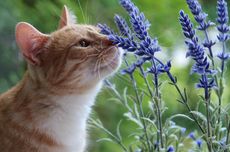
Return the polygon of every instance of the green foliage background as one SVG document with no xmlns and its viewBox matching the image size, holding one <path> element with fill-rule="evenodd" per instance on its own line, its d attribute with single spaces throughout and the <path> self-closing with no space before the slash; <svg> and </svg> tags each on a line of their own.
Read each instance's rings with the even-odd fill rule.
<svg viewBox="0 0 230 152">
<path fill-rule="evenodd" d="M 30 23 L 44 33 L 50 33 L 58 27 L 59 15 L 64 4 L 65 4 L 75 12 L 78 18 L 78 22 L 84 24 L 90 24 L 105 23 L 114 28 L 113 17 L 115 13 L 121 14 L 127 17 L 127 15 L 118 2 L 118 0 L 32 0 L 9 0 L 5 1 L 0 1 L 0 86 L 0 93 L 5 91 L 17 83 L 21 78 L 26 68 L 26 66 L 15 43 L 14 32 L 15 25 L 20 21 L 25 21 Z M 160 43 L 164 48 L 163 53 L 164 53 L 173 60 L 174 58 L 173 53 L 175 46 L 183 46 L 183 41 L 180 26 L 178 20 L 178 13 L 180 9 L 184 9 L 187 13 L 189 12 L 185 2 L 187 0 L 133 0 L 138 7 L 144 12 L 146 16 L 152 24 L 150 32 L 154 37 L 158 37 Z M 135 128 L 134 124 L 127 122 L 123 117 L 123 113 L 126 111 L 117 102 L 107 100 L 112 97 L 111 92 L 106 89 L 103 89 L 97 99 L 97 102 L 94 108 L 93 117 L 99 117 L 102 121 L 106 128 L 115 131 L 116 125 L 122 118 L 124 120 L 121 126 L 121 132 L 125 138 L 125 143 L 129 143 L 133 137 L 129 136 Z M 195 77 L 189 75 L 190 71 L 189 69 L 191 65 L 182 69 L 181 68 L 173 67 L 173 72 L 178 78 L 180 84 L 186 87 L 189 93 L 190 101 L 194 103 L 199 100 L 198 93 L 194 88 Z M 89 127 L 90 142 L 89 143 L 89 152 L 118 152 L 122 150 L 117 146 L 111 143 L 96 143 L 96 139 L 107 136 L 97 129 Z M 163 84 L 162 91 L 164 94 L 163 98 L 169 108 L 166 113 L 165 117 L 175 113 L 186 113 L 186 112 L 183 106 L 177 103 L 176 99 L 177 95 L 172 87 L 167 84 Z M 203 0 L 202 2 L 205 10 L 213 21 L 216 16 L 216 0 Z M 121 93 L 126 86 L 129 86 L 128 77 L 121 76 L 117 73 L 112 80 L 118 87 Z M 195 126 L 186 120 L 178 120 L 177 122 L 190 130 L 193 130 Z M 143 85 L 142 80 L 138 78 L 138 85 Z M 230 99 L 230 94 L 226 93 L 225 99 Z M 129 93 L 132 93 L 131 89 L 127 89 Z"/>
</svg>

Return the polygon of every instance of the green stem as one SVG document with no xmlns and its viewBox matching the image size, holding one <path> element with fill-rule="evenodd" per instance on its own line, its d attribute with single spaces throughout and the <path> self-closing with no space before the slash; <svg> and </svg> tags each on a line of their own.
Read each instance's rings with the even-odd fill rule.
<svg viewBox="0 0 230 152">
<path fill-rule="evenodd" d="M 158 130 L 159 135 L 158 135 L 160 138 L 160 142 L 162 150 L 164 148 L 163 137 L 162 122 L 162 118 L 161 114 L 160 105 L 161 102 L 159 98 L 157 98 L 155 99 L 156 103 L 157 113 L 158 118 L 158 122 L 159 132 Z"/>
<path fill-rule="evenodd" d="M 102 130 L 106 133 L 113 138 L 116 143 L 121 146 L 121 148 L 125 151 L 123 152 L 128 152 L 128 150 L 119 138 L 112 134 L 110 131 L 103 127 L 103 125 L 99 123 L 94 120 L 92 120 L 92 123 L 96 126 Z"/>
<path fill-rule="evenodd" d="M 228 122 L 227 134 L 225 146 L 226 145 L 230 144 L 227 142 L 229 142 L 230 130 L 230 122 Z M 224 152 L 228 152 L 227 148 Z"/>
<path fill-rule="evenodd" d="M 160 145 L 162 149 L 164 148 L 163 137 L 162 121 L 161 105 L 161 97 L 159 91 L 158 73 L 154 73 L 154 78 L 155 94 L 156 98 L 155 99 L 157 111 L 158 127 L 158 136 L 160 139 Z M 152 59 L 152 64 L 156 70 L 157 67 L 156 66 L 155 60 L 153 59 Z"/>
<path fill-rule="evenodd" d="M 219 105 L 218 110 L 218 124 L 222 123 L 221 122 L 221 114 L 222 109 L 221 105 L 222 107 L 222 102 L 223 88 L 223 84 L 222 80 L 223 82 L 223 78 L 222 75 L 219 81 L 218 96 L 218 107 Z"/>
<path fill-rule="evenodd" d="M 145 121 L 143 120 L 144 116 L 145 118 L 142 106 L 142 103 L 139 97 L 137 87 L 136 82 L 132 74 L 130 75 L 131 79 L 134 89 L 135 93 L 139 108 L 141 117 L 141 119 L 143 126 L 144 132 L 146 139 L 149 152 L 150 151 L 152 151 L 152 150 L 149 137 L 148 138 L 147 127 Z"/>
<path fill-rule="evenodd" d="M 213 57 L 212 48 L 210 47 L 208 47 L 209 52 L 210 56 L 210 58 L 212 65 L 213 69 L 215 69 L 215 63 Z M 205 30 L 204 33 L 205 33 L 206 41 L 209 42 L 210 41 L 209 38 L 207 30 Z"/>
<path fill-rule="evenodd" d="M 219 82 L 218 97 L 219 101 L 218 99 L 219 103 L 218 116 L 219 116 L 218 119 L 218 124 L 220 124 L 221 120 L 221 113 L 222 109 L 221 111 L 222 106 L 221 108 L 222 104 L 222 99 L 224 87 L 223 84 L 224 72 L 225 62 L 226 61 L 222 60 L 221 65 L 221 76 Z M 226 49 L 226 44 L 224 40 L 222 43 L 223 51 L 222 53 L 224 54 Z"/>
<path fill-rule="evenodd" d="M 135 93 L 139 108 L 141 115 L 141 119 L 143 126 L 145 136 L 147 141 L 147 145 L 149 150 L 152 151 L 151 145 L 150 142 L 147 131 L 147 128 L 145 122 L 142 118 L 144 118 L 144 114 L 143 109 L 141 104 L 142 104 L 138 95 L 137 85 L 136 84 L 135 80 L 133 76 L 133 74 L 130 75 L 132 83 L 133 84 Z M 124 58 L 126 66 L 128 67 L 129 65 L 126 59 L 127 58 Z"/>
<path fill-rule="evenodd" d="M 146 85 L 147 85 L 147 88 L 151 97 L 151 100 L 153 104 L 157 107 L 156 114 L 158 116 L 157 121 L 158 119 L 158 127 L 159 131 L 157 133 L 157 142 L 161 144 L 161 148 L 165 147 L 163 145 L 163 137 L 162 132 L 163 134 L 162 127 L 162 122 L 161 113 L 158 102 L 158 100 L 157 98 L 154 103 L 153 97 L 154 98 L 152 91 L 151 91 L 149 83 L 147 79 L 144 75 L 142 67 L 140 67 L 140 71 L 144 80 Z M 157 148 L 158 152 L 160 150 L 158 146 Z"/>
<path fill-rule="evenodd" d="M 220 124 L 221 120 L 221 112 L 222 98 L 222 94 L 223 94 L 221 89 L 222 89 L 219 83 L 221 83 L 220 81 L 218 84 L 218 79 L 216 74 L 214 77 L 214 79 L 216 83 L 216 87 L 218 88 L 217 93 L 218 101 L 219 105 L 218 112 L 218 124 Z M 215 69 L 215 62 L 213 58 L 212 48 L 210 47 L 207 49 L 209 50 L 210 58 L 212 65 L 214 71 Z M 210 41 L 209 38 L 207 30 L 204 31 L 205 35 L 207 41 Z M 225 42 L 223 42 L 223 52 L 225 52 L 226 46 L 225 47 Z M 221 70 L 222 69 L 224 69 L 224 60 L 222 60 Z M 223 71 L 225 70 L 222 70 L 221 73 L 221 80 L 223 77 Z"/>
<path fill-rule="evenodd" d="M 212 152 L 212 137 L 211 126 L 210 121 L 211 123 L 210 116 L 210 112 L 209 108 L 210 104 L 210 96 L 208 92 L 210 91 L 206 88 L 205 89 L 205 99 L 206 111 L 207 127 L 207 144 L 209 151 L 210 152 Z"/>
<path fill-rule="evenodd" d="M 147 79 L 144 75 L 144 72 L 142 71 L 144 71 L 142 67 L 138 68 L 140 69 L 140 74 L 141 72 L 142 77 L 144 80 L 148 90 L 151 97 L 152 98 L 153 98 L 153 94 L 150 88 L 150 87 L 149 83 Z"/>
<path fill-rule="evenodd" d="M 182 92 L 176 82 L 172 82 L 180 96 L 182 100 L 186 107 L 193 119 L 196 123 L 203 134 L 205 134 L 205 130 L 203 129 L 196 116 L 192 113 L 190 112 L 192 111 L 189 105 L 186 96 L 185 98 L 183 94 L 182 93 Z"/>
</svg>

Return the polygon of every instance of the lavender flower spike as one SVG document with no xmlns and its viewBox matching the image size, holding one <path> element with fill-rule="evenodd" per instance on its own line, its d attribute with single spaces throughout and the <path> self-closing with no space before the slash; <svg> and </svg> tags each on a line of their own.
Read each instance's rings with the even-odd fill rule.
<svg viewBox="0 0 230 152">
<path fill-rule="evenodd" d="M 109 39 L 115 44 L 119 47 L 121 47 L 128 52 L 130 52 L 134 54 L 137 58 L 137 62 L 131 65 L 126 69 L 122 71 L 122 74 L 131 74 L 136 70 L 136 66 L 140 68 L 137 68 L 143 70 L 141 66 L 146 62 L 151 61 L 149 62 L 154 62 L 154 63 L 153 67 L 149 68 L 152 69 L 146 72 L 151 73 L 155 75 L 157 80 L 157 76 L 162 73 L 166 73 L 169 77 L 172 82 L 175 83 L 176 81 L 175 79 L 170 72 L 171 67 L 171 63 L 167 61 L 167 64 L 163 64 L 160 60 L 155 57 L 155 53 L 161 51 L 161 47 L 159 46 L 158 41 L 156 38 L 151 38 L 149 34 L 148 35 L 148 30 L 150 26 L 149 22 L 145 17 L 143 13 L 139 11 L 139 10 L 134 4 L 131 0 L 120 0 L 120 3 L 128 13 L 130 17 L 130 21 L 132 28 L 130 28 L 125 20 L 125 19 L 118 15 L 117 14 L 114 18 L 115 22 L 120 33 L 120 35 L 118 35 L 114 33 L 105 25 L 99 25 L 99 28 L 101 28 L 102 33 L 108 35 Z"/>
<path fill-rule="evenodd" d="M 210 41 L 208 37 L 207 30 L 210 26 L 214 24 L 210 21 L 207 22 L 206 19 L 208 15 L 205 13 L 204 13 L 200 4 L 198 1 L 199 0 L 186 0 L 189 7 L 191 11 L 194 16 L 195 19 L 199 25 L 197 29 L 205 32 L 206 39 L 203 44 L 204 47 L 208 48 L 209 52 L 211 58 L 213 58 L 213 53 L 211 47 L 216 44 L 214 43 L 216 42 Z M 214 67 L 214 64 L 212 60 L 212 64 Z"/>
<path fill-rule="evenodd" d="M 97 25 L 100 29 L 102 34 L 109 35 L 111 35 L 115 33 L 105 24 L 99 24 Z"/>
<path fill-rule="evenodd" d="M 217 3 L 217 13 L 218 17 L 217 20 L 218 24 L 217 28 L 219 32 L 220 32 L 218 36 L 217 36 L 219 41 L 224 42 L 222 41 L 227 41 L 229 38 L 229 33 L 228 35 L 229 30 L 230 30 L 228 25 L 229 19 L 228 15 L 227 2 L 226 4 L 225 0 L 218 0 Z"/>
<path fill-rule="evenodd" d="M 188 17 L 189 16 L 185 14 L 184 11 L 180 11 L 180 23 L 181 23 L 184 35 L 187 39 L 185 42 L 188 47 L 189 51 L 187 53 L 187 57 L 191 56 L 196 62 L 196 63 L 194 66 L 192 71 L 197 73 L 201 75 L 206 73 L 210 73 L 209 69 L 206 67 L 209 67 L 209 64 L 207 60 L 207 57 L 205 57 L 204 50 L 204 48 L 200 45 L 199 45 L 198 41 L 198 37 L 196 37 L 195 32 L 194 28 L 193 30 L 193 25 Z"/>
<path fill-rule="evenodd" d="M 218 24 L 217 28 L 219 32 L 219 35 L 217 37 L 219 41 L 223 43 L 223 48 L 222 52 L 218 54 L 218 58 L 223 61 L 222 62 L 221 69 L 223 74 L 224 68 L 224 62 L 230 58 L 230 54 L 229 53 L 225 53 L 226 46 L 225 42 L 229 40 L 230 39 L 230 35 L 228 33 L 230 30 L 228 23 L 229 23 L 228 10 L 227 6 L 227 2 L 224 0 L 218 0 L 217 3 L 217 13 L 218 17 L 217 20 Z"/>
<path fill-rule="evenodd" d="M 125 8 L 127 12 L 131 14 L 133 12 L 136 10 L 137 11 L 139 11 L 137 7 L 133 4 L 131 0 L 120 0 L 120 5 L 124 8 Z"/>
<path fill-rule="evenodd" d="M 179 19 L 182 26 L 183 33 L 185 37 L 192 40 L 193 38 L 194 40 L 192 41 L 198 41 L 196 40 L 197 38 L 195 36 L 195 30 L 193 29 L 193 25 L 190 20 L 188 16 L 188 15 L 185 14 L 184 11 L 181 10 L 180 13 L 180 19 Z"/>
<path fill-rule="evenodd" d="M 192 13 L 193 14 L 195 19 L 199 25 L 198 29 L 201 30 L 205 30 L 211 26 L 212 24 L 213 23 L 209 22 L 207 24 L 206 19 L 208 15 L 205 13 L 204 13 L 200 4 L 197 0 L 186 0 L 189 7 Z"/>
<path fill-rule="evenodd" d="M 131 20 L 130 21 L 135 32 L 137 37 L 141 40 L 143 40 L 148 36 L 148 32 L 147 32 L 150 26 L 150 24 L 149 22 L 145 17 L 143 13 L 139 11 L 139 9 L 130 1 L 132 0 L 120 0 L 120 3 L 125 9 L 129 14 L 131 18 Z"/>
<path fill-rule="evenodd" d="M 126 21 L 125 20 L 125 19 L 118 15 L 115 15 L 114 20 L 119 30 L 121 35 L 130 38 L 128 39 L 133 39 L 133 37 L 130 29 Z"/>
<path fill-rule="evenodd" d="M 194 34 L 196 34 L 194 28 L 193 30 L 193 25 L 188 17 L 189 16 L 185 14 L 184 11 L 180 11 L 180 18 L 179 18 L 183 31 L 184 35 L 187 39 L 186 38 L 185 42 L 188 47 L 187 57 L 191 56 L 190 57 L 194 60 L 195 60 L 195 64 L 193 65 L 192 72 L 201 75 L 200 81 L 197 85 L 197 87 L 202 88 L 203 88 L 206 90 L 215 86 L 215 84 L 212 77 L 210 80 L 207 76 L 215 73 L 215 71 L 211 70 L 210 71 L 209 64 L 207 57 L 205 55 L 203 46 L 199 44 L 198 39 L 198 37 Z"/>
</svg>

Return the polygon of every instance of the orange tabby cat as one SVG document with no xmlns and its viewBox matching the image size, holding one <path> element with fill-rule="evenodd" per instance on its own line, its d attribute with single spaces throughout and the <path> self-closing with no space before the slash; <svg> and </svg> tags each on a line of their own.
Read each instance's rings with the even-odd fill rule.
<svg viewBox="0 0 230 152">
<path fill-rule="evenodd" d="M 28 69 L 20 83 L 4 94 L 0 95 L 0 152 L 83 152 L 86 144 L 86 124 L 87 118 L 90 112 L 90 107 L 94 104 L 94 99 L 101 87 L 102 81 L 104 78 L 114 72 L 119 67 L 121 60 L 121 54 L 115 46 L 103 35 L 99 33 L 99 29 L 95 26 L 75 24 L 74 18 L 65 6 L 61 16 L 60 26 L 58 30 L 49 35 L 43 34 L 29 24 L 24 22 L 19 23 L 16 27 L 16 40 L 19 47 L 28 64 Z"/>
</svg>

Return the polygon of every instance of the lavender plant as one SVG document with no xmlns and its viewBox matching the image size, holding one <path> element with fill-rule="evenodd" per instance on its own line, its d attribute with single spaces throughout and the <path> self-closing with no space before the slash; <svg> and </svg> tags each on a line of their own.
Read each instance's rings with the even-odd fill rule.
<svg viewBox="0 0 230 152">
<path fill-rule="evenodd" d="M 187 96 L 186 89 L 181 89 L 177 83 L 177 78 L 171 72 L 171 60 L 165 62 L 156 56 L 157 53 L 162 53 L 162 49 L 158 42 L 157 38 L 152 38 L 148 31 L 151 25 L 145 16 L 131 0 L 120 0 L 120 4 L 127 12 L 130 18 L 130 24 L 121 16 L 115 15 L 114 20 L 117 26 L 119 33 L 114 32 L 106 25 L 99 24 L 98 26 L 103 34 L 108 35 L 109 39 L 115 44 L 125 50 L 124 57 L 124 62 L 127 68 L 122 70 L 121 74 L 129 76 L 135 96 L 129 95 L 125 88 L 122 96 L 114 85 L 107 80 L 106 81 L 107 86 L 113 91 L 117 99 L 128 111 L 123 115 L 137 125 L 137 129 L 132 135 L 136 144 L 125 145 L 122 140 L 122 136 L 120 133 L 120 122 L 118 125 L 116 134 L 111 133 L 108 129 L 104 128 L 102 124 L 99 120 L 91 120 L 93 124 L 107 133 L 110 137 L 105 139 L 117 143 L 126 152 L 139 151 L 143 152 L 164 151 L 170 152 L 187 150 L 184 145 L 189 145 L 191 151 L 203 151 L 207 148 L 209 152 L 223 151 L 227 152 L 230 147 L 229 140 L 230 129 L 229 108 L 223 108 L 222 104 L 224 89 L 224 74 L 226 69 L 225 65 L 230 56 L 227 52 L 227 47 L 226 43 L 229 39 L 228 13 L 226 0 L 217 0 L 217 29 L 220 33 L 216 36 L 219 42 L 212 41 L 209 36 L 209 28 L 213 27 L 214 23 L 207 21 L 207 14 L 203 12 L 202 8 L 197 0 L 185 0 L 198 25 L 196 29 L 186 13 L 181 9 L 179 19 L 185 39 L 185 43 L 188 49 L 186 57 L 190 57 L 194 60 L 194 64 L 192 68 L 191 73 L 199 76 L 199 81 L 196 85 L 196 89 L 202 89 L 204 93 L 200 96 L 205 109 L 205 114 L 201 111 L 191 109 L 189 99 Z M 161 97 L 165 94 L 161 90 L 162 79 L 159 78 L 163 75 L 166 75 L 170 85 L 173 85 L 180 98 L 178 100 L 188 111 L 190 115 L 176 114 L 165 120 L 162 117 L 167 108 Z M 176 124 L 173 120 L 178 117 L 181 117 L 196 124 L 198 129 L 197 133 L 198 139 L 192 131 L 187 137 L 185 128 Z M 139 88 L 136 77 L 141 76 L 145 84 L 145 88 Z M 221 43 L 222 47 L 222 52 L 213 51 L 213 46 L 217 43 Z M 196 34 L 197 30 L 204 32 L 204 40 L 200 39 Z M 215 92 L 218 100 L 218 105 L 212 98 L 212 92 Z M 148 103 L 149 108 L 142 108 Z"/>
<path fill-rule="evenodd" d="M 187 56 L 191 56 L 195 61 L 192 72 L 197 73 L 200 77 L 200 83 L 198 83 L 196 87 L 204 89 L 203 101 L 205 105 L 206 113 L 206 118 L 203 123 L 205 128 L 205 139 L 209 151 L 218 151 L 222 150 L 227 151 L 228 147 L 228 143 L 229 129 L 229 121 L 225 124 L 221 116 L 223 116 L 228 119 L 228 113 L 223 114 L 225 111 L 222 110 L 222 98 L 224 90 L 224 85 L 223 81 L 224 77 L 225 64 L 229 57 L 229 54 L 226 53 L 226 43 L 229 39 L 228 12 L 227 7 L 227 3 L 223 0 L 217 0 L 217 29 L 220 33 L 216 36 L 221 44 L 222 42 L 222 52 L 216 52 L 217 56 L 214 56 L 212 47 L 216 44 L 208 37 L 208 30 L 211 26 L 215 24 L 210 21 L 206 21 L 207 14 L 203 12 L 201 6 L 197 0 L 187 0 L 187 3 L 198 25 L 197 29 L 204 32 L 205 38 L 203 41 L 199 42 L 199 38 L 196 36 L 196 32 L 188 16 L 183 12 L 185 11 L 180 11 L 180 21 L 183 31 L 184 35 L 186 38 L 185 42 L 188 48 Z M 226 141 L 224 145 L 218 143 L 221 143 L 221 133 L 220 128 L 224 128 L 228 130 L 224 137 Z M 215 105 L 211 98 L 212 91 L 215 91 L 218 99 L 219 104 Z M 221 60 L 220 69 L 216 63 L 216 57 Z M 208 53 L 205 52 L 206 48 L 210 52 Z M 218 110 L 217 115 L 214 111 Z M 212 63 L 210 67 L 209 61 Z"/>
</svg>

